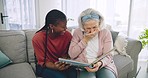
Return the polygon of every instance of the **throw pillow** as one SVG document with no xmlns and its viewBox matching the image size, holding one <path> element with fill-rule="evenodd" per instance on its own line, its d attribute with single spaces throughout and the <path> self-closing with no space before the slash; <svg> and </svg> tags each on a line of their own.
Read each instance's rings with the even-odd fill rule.
<svg viewBox="0 0 148 78">
<path fill-rule="evenodd" d="M 116 41 L 115 39 L 114 47 L 116 47 L 116 49 L 114 53 L 114 55 L 118 54 L 127 56 L 131 57 L 126 53 L 126 50 L 128 42 L 125 36 L 119 35 L 118 34 Z"/>
<path fill-rule="evenodd" d="M 5 54 L 0 51 L 0 68 L 1 68 L 13 62 L 5 55 Z"/>
</svg>

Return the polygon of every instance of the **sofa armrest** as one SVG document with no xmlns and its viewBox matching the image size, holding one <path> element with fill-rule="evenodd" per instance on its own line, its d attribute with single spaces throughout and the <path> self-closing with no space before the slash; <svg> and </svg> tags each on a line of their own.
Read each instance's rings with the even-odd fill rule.
<svg viewBox="0 0 148 78">
<path fill-rule="evenodd" d="M 142 43 L 138 40 L 133 39 L 129 38 L 127 38 L 128 42 L 127 49 L 126 50 L 127 54 L 131 56 L 131 57 L 134 62 L 134 64 L 133 71 L 128 74 L 128 78 L 134 78 L 132 77 L 136 76 L 137 66 L 138 56 L 142 48 Z"/>
<path fill-rule="evenodd" d="M 132 57 L 130 58 L 134 58 L 136 55 L 137 57 L 140 52 L 142 48 L 142 43 L 138 40 L 133 39 L 129 38 L 127 38 L 128 42 L 127 49 L 126 50 L 127 54 L 128 54 Z"/>
</svg>

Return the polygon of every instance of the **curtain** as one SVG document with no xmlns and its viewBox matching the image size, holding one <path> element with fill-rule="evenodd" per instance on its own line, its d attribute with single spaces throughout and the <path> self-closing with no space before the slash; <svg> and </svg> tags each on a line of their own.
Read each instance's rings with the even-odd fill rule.
<svg viewBox="0 0 148 78">
<path fill-rule="evenodd" d="M 148 0 L 132 0 L 131 13 L 131 18 L 130 25 L 129 29 L 130 27 L 129 32 L 129 37 L 136 39 L 138 39 L 138 38 L 142 31 L 144 31 L 145 28 L 148 28 Z M 148 58 L 148 48 L 144 48 L 144 50 L 143 48 L 139 55 L 139 60 L 147 60 Z"/>
<path fill-rule="evenodd" d="M 144 29 L 144 28 L 148 27 L 148 0 L 63 0 L 65 4 L 64 9 L 63 9 L 68 17 L 69 17 L 75 20 L 71 21 L 69 21 L 68 24 L 68 26 L 78 26 L 77 19 L 81 11 L 82 12 L 84 9 L 89 8 L 93 8 L 97 10 L 102 13 L 102 14 L 105 18 L 105 23 L 111 25 L 113 29 L 114 30 L 129 36 L 129 37 L 134 39 L 138 39 L 138 38 L 140 34 Z M 148 53 L 146 54 L 147 49 L 143 49 L 140 54 L 140 57 L 148 59 Z M 78 4 L 81 3 L 83 4 Z"/>
<path fill-rule="evenodd" d="M 35 12 L 35 4 L 34 0 L 5 0 L 5 5 L 7 14 L 9 17 L 8 21 L 9 25 L 10 26 L 6 29 L 15 30 L 30 29 L 34 29 L 36 27 Z"/>
</svg>

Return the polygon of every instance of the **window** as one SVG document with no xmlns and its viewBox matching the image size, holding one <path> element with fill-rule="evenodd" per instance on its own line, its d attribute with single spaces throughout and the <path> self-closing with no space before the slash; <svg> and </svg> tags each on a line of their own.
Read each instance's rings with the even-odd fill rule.
<svg viewBox="0 0 148 78">
<path fill-rule="evenodd" d="M 68 17 L 75 20 L 71 21 L 69 21 L 68 24 L 68 26 L 78 26 L 78 17 L 79 15 L 84 9 L 89 8 L 93 8 L 99 11 L 105 18 L 105 23 L 111 25 L 113 29 L 114 30 L 118 31 L 130 37 L 131 38 L 138 39 L 138 37 L 144 28 L 148 27 L 148 0 L 63 0 L 65 4 L 64 3 L 63 9 Z M 148 59 L 148 54 L 146 54 L 147 49 L 143 49 L 141 52 L 140 57 L 142 57 L 142 59 Z"/>
<path fill-rule="evenodd" d="M 88 8 L 93 8 L 97 10 L 104 16 L 106 24 L 107 24 L 111 25 L 114 30 L 120 31 L 126 34 L 127 34 L 128 24 L 129 10 L 130 4 L 130 0 L 119 0 L 121 1 L 117 0 L 72 0 L 74 1 L 68 0 L 64 0 L 64 4 L 65 3 L 63 7 L 63 9 L 64 7 L 63 12 L 64 10 L 68 18 L 73 19 L 73 20 L 68 22 L 68 26 L 78 26 L 78 17 L 80 13 L 84 10 Z M 82 4 L 77 4 L 80 3 Z"/>
<path fill-rule="evenodd" d="M 67 16 L 69 20 L 67 23 L 68 27 L 73 26 L 78 26 L 78 17 L 82 11 L 90 7 L 93 8 L 94 8 L 96 4 L 94 3 L 98 0 L 63 0 L 63 4 L 65 4 L 61 7 L 63 7 L 63 10 Z"/>
<path fill-rule="evenodd" d="M 144 29 L 144 28 L 148 28 L 148 0 L 133 0 L 132 4 L 131 15 L 131 19 L 129 33 L 129 37 L 136 39 L 138 39 L 138 38 L 140 34 Z M 148 47 L 147 47 L 143 49 L 142 50 L 139 55 L 140 60 L 144 61 L 148 59 L 148 52 L 147 54 L 148 50 Z"/>
<path fill-rule="evenodd" d="M 34 0 L 7 0 L 5 1 L 7 16 L 8 14 L 9 18 L 8 20 L 9 26 L 8 25 L 7 29 L 14 30 L 28 29 L 32 29 L 36 27 L 35 10 L 35 4 Z"/>
</svg>

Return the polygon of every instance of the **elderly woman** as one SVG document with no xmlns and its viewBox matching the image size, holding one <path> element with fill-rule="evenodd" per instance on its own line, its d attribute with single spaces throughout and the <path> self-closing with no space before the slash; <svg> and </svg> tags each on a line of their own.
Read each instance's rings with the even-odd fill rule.
<svg viewBox="0 0 148 78">
<path fill-rule="evenodd" d="M 95 59 L 101 56 L 107 52 L 109 52 L 112 48 L 113 50 L 113 42 L 111 34 L 109 30 L 105 29 L 104 24 L 104 19 L 102 15 L 97 11 L 93 9 L 90 8 L 85 10 L 80 14 L 79 19 L 79 28 L 78 28 L 74 31 L 73 36 L 69 49 L 69 54 L 72 59 L 81 62 L 92 63 Z M 93 68 L 85 67 L 85 69 L 89 72 L 95 72 L 97 78 L 117 78 L 117 70 L 113 60 L 113 56 L 111 54 L 107 55 L 107 56 L 96 63 Z"/>
</svg>

